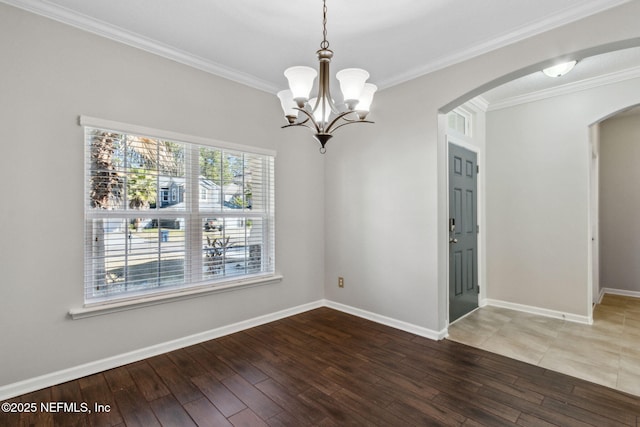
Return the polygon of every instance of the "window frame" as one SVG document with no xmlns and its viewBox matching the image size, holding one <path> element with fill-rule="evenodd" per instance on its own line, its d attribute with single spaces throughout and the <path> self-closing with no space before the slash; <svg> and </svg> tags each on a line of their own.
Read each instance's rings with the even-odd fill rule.
<svg viewBox="0 0 640 427">
<path fill-rule="evenodd" d="M 473 112 L 463 107 L 458 107 L 447 113 L 447 126 L 448 130 L 469 137 L 473 137 L 473 116 L 474 116 Z M 450 117 L 454 114 L 464 120 L 464 129 L 461 131 L 455 128 L 450 126 Z"/>
<path fill-rule="evenodd" d="M 85 237 L 84 241 L 85 279 L 83 283 L 83 308 L 70 310 L 71 318 L 82 318 L 106 312 L 119 311 L 122 307 L 141 306 L 208 293 L 278 281 L 283 277 L 276 273 L 275 248 L 275 151 L 173 132 L 85 116 L 80 116 L 79 123 L 83 130 L 83 144 L 85 148 L 84 208 Z M 118 218 L 128 218 L 134 213 L 126 208 L 113 211 L 92 209 L 89 202 L 89 191 L 91 171 L 88 158 L 90 147 L 86 140 L 86 128 L 93 128 L 108 131 L 194 145 L 186 150 L 192 157 L 197 155 L 202 147 L 248 155 L 265 156 L 267 181 L 262 187 L 266 192 L 264 209 L 257 213 L 243 208 L 241 212 L 223 209 L 215 215 L 224 218 L 242 218 L 261 217 L 264 221 L 261 235 L 264 240 L 264 255 L 269 257 L 266 271 L 233 275 L 215 279 L 210 278 L 194 282 L 188 282 L 186 276 L 183 284 L 131 294 L 125 292 L 99 298 L 88 298 L 87 287 L 95 284 L 90 278 L 95 273 L 89 262 L 93 246 L 91 235 L 88 231 L 89 223 L 97 218 L 112 216 Z M 198 224 L 204 216 L 210 216 L 210 212 L 197 208 L 200 202 L 199 171 L 196 158 L 189 161 L 196 163 L 184 177 L 191 182 L 191 190 L 188 195 L 196 208 L 162 212 L 162 218 L 183 218 L 191 224 L 187 228 L 184 246 L 185 258 L 184 269 L 191 268 L 186 258 L 197 259 L 202 253 L 201 244 L 204 234 Z M 157 189 L 156 204 L 162 200 L 161 188 Z M 159 217 L 157 208 L 154 216 Z M 195 263 L 202 265 L 201 259 Z"/>
</svg>

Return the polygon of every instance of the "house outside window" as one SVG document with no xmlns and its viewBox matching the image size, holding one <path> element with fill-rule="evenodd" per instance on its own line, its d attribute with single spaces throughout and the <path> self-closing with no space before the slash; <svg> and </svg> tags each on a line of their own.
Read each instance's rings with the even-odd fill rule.
<svg viewBox="0 0 640 427">
<path fill-rule="evenodd" d="M 168 133 L 172 138 L 165 137 L 161 131 L 133 127 L 136 132 L 126 129 L 130 125 L 104 127 L 98 119 L 84 119 L 92 125 L 85 125 L 86 166 L 85 199 L 85 305 L 127 299 L 194 288 L 227 285 L 274 274 L 274 154 L 223 143 L 218 147 L 200 139 L 194 142 L 189 137 Z"/>
</svg>

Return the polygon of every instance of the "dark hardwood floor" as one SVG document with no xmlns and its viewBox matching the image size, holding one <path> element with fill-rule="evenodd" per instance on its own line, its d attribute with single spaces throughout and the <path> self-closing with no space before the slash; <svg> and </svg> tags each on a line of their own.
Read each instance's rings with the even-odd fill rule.
<svg viewBox="0 0 640 427">
<path fill-rule="evenodd" d="M 591 426 L 638 426 L 640 422 L 640 398 L 447 340 L 437 342 L 326 308 L 321 308 L 245 331 L 11 399 L 9 403 L 36 403 L 39 409 L 32 413 L 15 414 L 0 412 L 0 426 L 234 426 L 412 426 L 448 425 Z M 89 409 L 93 413 L 69 412 L 72 408 L 57 407 L 55 402 L 76 403 L 79 411 Z M 41 411 L 40 402 L 60 411 Z M 102 405 L 103 412 L 96 412 L 95 404 Z"/>
</svg>

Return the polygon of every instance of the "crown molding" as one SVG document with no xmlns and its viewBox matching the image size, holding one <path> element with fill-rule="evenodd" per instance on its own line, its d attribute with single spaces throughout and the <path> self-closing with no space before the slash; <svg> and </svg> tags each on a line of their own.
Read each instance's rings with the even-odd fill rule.
<svg viewBox="0 0 640 427">
<path fill-rule="evenodd" d="M 566 95 L 576 92 L 595 88 L 636 78 L 640 78 L 640 66 L 612 73 L 558 86 L 551 88 L 525 94 L 508 98 L 495 102 L 490 102 L 487 111 L 493 111 L 501 109 L 508 108 L 522 104 L 538 101 L 558 96 Z"/>
<path fill-rule="evenodd" d="M 0 0 L 4 3 L 57 21 L 74 27 L 148 52 L 227 79 L 269 93 L 275 93 L 279 90 L 276 85 L 246 73 L 236 70 L 140 35 L 48 2 L 44 0 Z M 525 25 L 520 28 L 458 52 L 434 60 L 429 63 L 393 77 L 378 82 L 378 88 L 383 89 L 403 83 L 505 46 L 620 5 L 633 0 L 590 0 L 579 6 L 574 6 L 550 17 Z"/>
<path fill-rule="evenodd" d="M 568 8 L 562 12 L 541 20 L 523 26 L 519 28 L 464 50 L 437 59 L 423 66 L 414 68 L 402 74 L 378 82 L 378 86 L 383 89 L 397 85 L 420 77 L 506 46 L 579 20 L 626 3 L 633 0 L 591 0 L 582 5 Z"/>
<path fill-rule="evenodd" d="M 272 84 L 248 74 L 205 59 L 176 48 L 142 36 L 124 29 L 42 0 L 0 0 L 2 2 L 27 11 L 71 26 L 130 46 L 218 76 L 271 94 L 277 92 L 278 88 Z"/>
<path fill-rule="evenodd" d="M 485 112 L 487 111 L 489 107 L 489 103 L 485 98 L 480 95 L 468 101 L 467 104 L 468 104 L 477 111 Z"/>
</svg>

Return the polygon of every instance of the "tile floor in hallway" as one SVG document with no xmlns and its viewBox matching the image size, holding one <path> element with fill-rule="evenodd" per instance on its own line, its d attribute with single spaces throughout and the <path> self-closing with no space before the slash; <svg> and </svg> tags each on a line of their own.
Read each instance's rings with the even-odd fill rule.
<svg viewBox="0 0 640 427">
<path fill-rule="evenodd" d="M 449 339 L 556 371 L 640 396 L 640 298 L 606 294 L 594 310 L 594 325 L 586 325 L 492 306 L 483 307 L 449 326 Z"/>
</svg>

